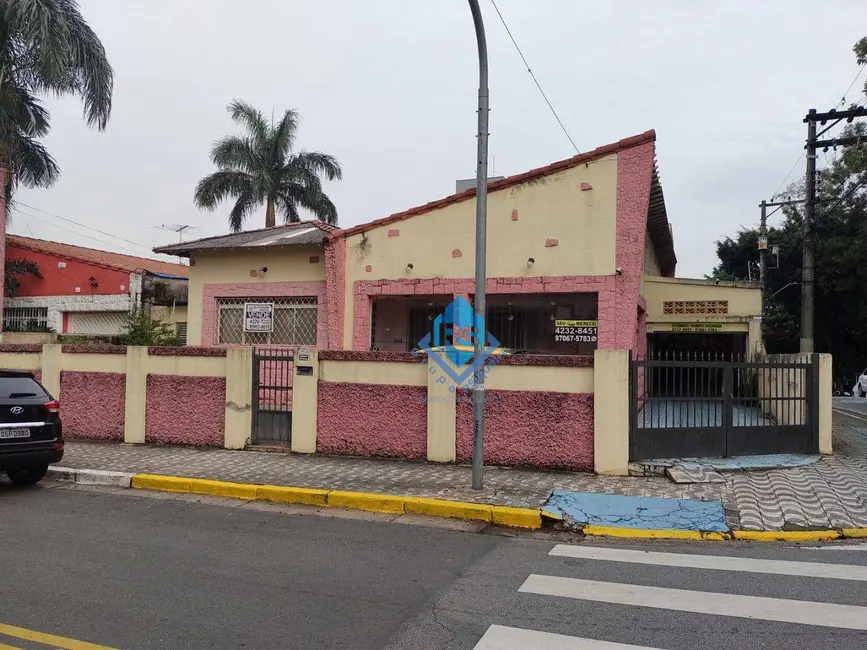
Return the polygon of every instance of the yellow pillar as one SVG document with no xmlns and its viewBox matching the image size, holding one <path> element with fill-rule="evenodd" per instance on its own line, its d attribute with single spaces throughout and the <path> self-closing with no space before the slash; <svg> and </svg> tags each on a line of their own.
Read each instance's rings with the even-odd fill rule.
<svg viewBox="0 0 867 650">
<path fill-rule="evenodd" d="M 629 352 L 624 350 L 596 349 L 594 356 L 594 466 L 596 473 L 608 475 L 628 475 L 629 449 Z"/>
<path fill-rule="evenodd" d="M 315 453 L 316 449 L 319 365 L 318 360 L 318 353 L 314 350 L 300 350 L 295 353 L 294 364 L 293 392 L 292 405 L 292 430 L 291 451 L 299 453 Z"/>
<path fill-rule="evenodd" d="M 829 455 L 833 453 L 832 436 L 832 405 L 833 391 L 832 368 L 832 356 L 828 354 L 819 354 L 819 382 L 818 393 L 819 403 L 818 407 L 819 417 L 819 452 L 824 455 Z"/>
<path fill-rule="evenodd" d="M 252 418 L 252 393 L 253 349 L 249 347 L 227 349 L 226 366 L 226 384 L 225 429 L 224 446 L 228 449 L 244 449 L 251 436 Z"/>
<path fill-rule="evenodd" d="M 748 348 L 747 352 L 750 359 L 763 356 L 765 355 L 765 350 L 762 329 L 762 317 L 752 317 L 748 325 Z"/>
<path fill-rule="evenodd" d="M 43 385 L 55 399 L 60 400 L 62 355 L 62 346 L 59 344 L 45 344 L 42 346 L 41 365 L 41 381 Z"/>
<path fill-rule="evenodd" d="M 126 360 L 125 417 L 124 432 L 124 443 L 145 443 L 146 413 L 147 371 L 148 357 L 147 346 L 128 346 Z"/>
<path fill-rule="evenodd" d="M 454 382 L 449 379 L 444 371 L 436 363 L 427 363 L 428 386 L 427 395 L 427 460 L 437 462 L 454 462 L 456 458 L 456 392 L 454 388 Z"/>
</svg>

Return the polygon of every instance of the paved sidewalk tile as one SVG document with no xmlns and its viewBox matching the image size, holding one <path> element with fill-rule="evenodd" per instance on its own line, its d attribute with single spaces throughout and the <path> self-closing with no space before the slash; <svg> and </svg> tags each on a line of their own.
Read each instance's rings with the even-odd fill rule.
<svg viewBox="0 0 867 650">
<path fill-rule="evenodd" d="M 63 466 L 203 478 L 243 483 L 283 485 L 428 497 L 530 508 L 541 507 L 556 489 L 614 495 L 671 498 L 722 502 L 730 526 L 751 530 L 812 529 L 867 527 L 867 431 L 846 418 L 835 418 L 834 441 L 836 455 L 806 466 L 786 469 L 721 474 L 726 482 L 676 484 L 663 477 L 610 477 L 581 473 L 486 467 L 484 491 L 471 490 L 471 468 L 464 466 L 379 459 L 346 458 L 149 445 L 68 441 Z"/>
</svg>

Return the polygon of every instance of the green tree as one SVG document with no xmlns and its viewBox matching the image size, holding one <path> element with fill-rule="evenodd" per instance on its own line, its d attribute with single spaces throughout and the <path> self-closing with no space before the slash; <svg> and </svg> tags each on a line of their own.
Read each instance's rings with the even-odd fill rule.
<svg viewBox="0 0 867 650">
<path fill-rule="evenodd" d="M 171 325 L 164 323 L 161 319 L 152 316 L 148 310 L 136 307 L 128 314 L 122 334 L 117 338 L 120 345 L 146 346 L 176 346 L 183 345 Z"/>
<path fill-rule="evenodd" d="M 23 258 L 7 258 L 4 263 L 4 294 L 8 297 L 14 297 L 20 285 L 18 281 L 17 277 L 21 275 L 32 275 L 38 278 L 42 278 L 41 272 L 37 263 L 31 260 Z"/>
<path fill-rule="evenodd" d="M 61 175 L 58 165 L 39 140 L 49 132 L 51 118 L 38 96 L 46 94 L 61 97 L 71 95 L 82 99 L 86 124 L 103 130 L 110 116 L 113 84 L 113 74 L 101 42 L 82 16 L 76 0 L 0 0 L 0 191 L 0 217 L 5 225 L 6 209 L 18 184 L 30 187 L 48 187 Z"/>
<path fill-rule="evenodd" d="M 276 213 L 278 209 L 285 221 L 300 221 L 299 208 L 306 209 L 319 219 L 331 224 L 337 224 L 337 210 L 322 188 L 321 176 L 333 180 L 342 178 L 342 169 L 335 157 L 319 152 L 293 151 L 299 122 L 299 113 L 288 109 L 276 124 L 269 123 L 259 111 L 243 101 L 235 100 L 227 108 L 232 119 L 246 130 L 245 135 L 229 135 L 217 141 L 211 150 L 211 160 L 219 169 L 197 183 L 194 199 L 199 208 L 212 211 L 224 200 L 231 198 L 236 201 L 228 216 L 231 230 L 239 232 L 246 217 L 264 203 L 266 209 L 265 227 L 276 226 Z"/>
</svg>

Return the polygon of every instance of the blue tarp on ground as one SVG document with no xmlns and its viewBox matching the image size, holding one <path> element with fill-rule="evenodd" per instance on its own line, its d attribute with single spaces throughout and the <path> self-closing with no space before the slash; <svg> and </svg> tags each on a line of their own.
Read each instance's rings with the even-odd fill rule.
<svg viewBox="0 0 867 650">
<path fill-rule="evenodd" d="M 719 502 L 649 497 L 637 497 L 578 492 L 557 489 L 542 509 L 571 523 L 659 530 L 694 530 L 720 532 L 728 532 L 723 505 Z"/>
</svg>

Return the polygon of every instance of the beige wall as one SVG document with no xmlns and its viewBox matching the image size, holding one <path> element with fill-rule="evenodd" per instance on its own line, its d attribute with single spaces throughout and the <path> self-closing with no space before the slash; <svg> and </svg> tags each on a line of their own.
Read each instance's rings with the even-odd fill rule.
<svg viewBox="0 0 867 650">
<path fill-rule="evenodd" d="M 644 264 L 644 275 L 641 282 L 641 294 L 644 295 L 644 276 L 657 277 L 662 275 L 661 269 L 653 242 L 649 232 L 645 232 L 645 239 Z"/>
<path fill-rule="evenodd" d="M 298 247 L 262 247 L 255 249 L 212 251 L 201 251 L 194 254 L 194 263 L 190 268 L 188 311 L 187 318 L 188 328 L 187 341 L 189 345 L 201 345 L 201 337 L 203 310 L 203 292 L 205 284 L 226 284 L 325 281 L 324 250 L 317 246 Z M 250 272 L 266 267 L 268 271 L 262 276 L 251 277 Z M 309 262 L 312 256 L 319 256 L 319 262 L 315 264 Z"/>
<path fill-rule="evenodd" d="M 748 323 L 750 319 L 761 314 L 761 289 L 749 285 L 724 282 L 717 285 L 711 280 L 653 277 L 645 276 L 643 287 L 643 295 L 647 304 L 647 323 L 716 322 L 734 321 Z M 725 315 L 691 315 L 675 314 L 669 315 L 663 313 L 663 303 L 667 301 L 706 301 L 708 300 L 726 300 L 729 304 L 729 313 Z"/>
<path fill-rule="evenodd" d="M 188 318 L 188 309 L 186 305 L 177 305 L 173 307 L 169 306 L 155 306 L 151 307 L 151 315 L 165 323 L 171 324 L 187 322 Z"/>
<path fill-rule="evenodd" d="M 617 155 L 611 155 L 594 162 L 531 182 L 491 192 L 488 199 L 487 277 L 522 277 L 608 275 L 614 273 L 617 181 Z M 383 279 L 450 278 L 471 278 L 474 274 L 474 254 L 475 200 L 467 200 L 407 219 L 378 227 L 347 237 L 346 290 L 345 294 L 344 347 L 352 348 L 353 282 Z M 547 239 L 558 239 L 558 246 L 546 247 Z M 399 230 L 399 236 L 388 237 L 389 230 Z M 592 186 L 591 190 L 581 191 L 582 182 Z M 536 260 L 532 268 L 527 268 L 527 259 Z M 413 270 L 407 275 L 406 265 L 413 263 Z M 517 210 L 518 221 L 512 221 L 513 210 Z M 460 257 L 452 256 L 455 250 L 460 250 Z"/>
</svg>

